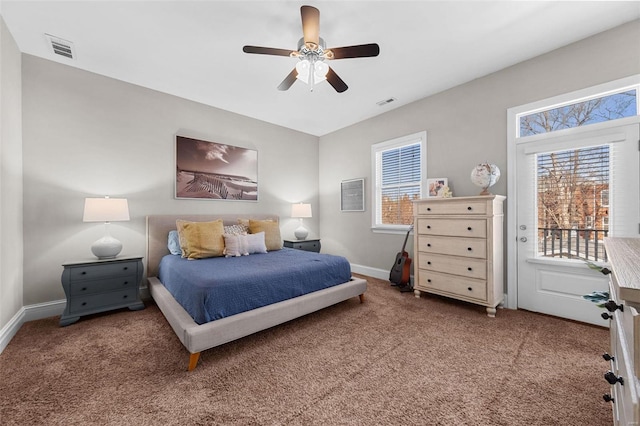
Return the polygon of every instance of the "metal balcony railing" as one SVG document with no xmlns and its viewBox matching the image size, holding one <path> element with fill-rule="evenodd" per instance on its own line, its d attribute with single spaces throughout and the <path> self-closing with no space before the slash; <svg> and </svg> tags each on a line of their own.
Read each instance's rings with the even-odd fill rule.
<svg viewBox="0 0 640 426">
<path fill-rule="evenodd" d="M 608 236 L 608 230 L 598 229 L 582 229 L 538 228 L 538 244 L 539 256 L 573 259 L 577 259 L 589 261 L 607 261 L 607 256 L 603 242 L 603 238 Z"/>
</svg>

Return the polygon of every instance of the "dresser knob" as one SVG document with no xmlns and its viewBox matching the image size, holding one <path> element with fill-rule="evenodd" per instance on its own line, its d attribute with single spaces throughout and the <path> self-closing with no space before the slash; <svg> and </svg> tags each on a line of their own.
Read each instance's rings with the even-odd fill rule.
<svg viewBox="0 0 640 426">
<path fill-rule="evenodd" d="M 468 271 L 472 271 L 472 267 L 468 267 L 467 269 Z"/>
<path fill-rule="evenodd" d="M 612 319 L 613 317 L 614 316 L 609 314 L 605 312 L 601 314 L 601 317 L 606 320 L 608 319 Z"/>
<path fill-rule="evenodd" d="M 124 271 L 128 270 L 128 267 L 124 266 L 126 267 L 123 267 L 123 270 L 126 270 Z"/>
<path fill-rule="evenodd" d="M 427 211 L 431 211 L 431 208 L 429 207 L 428 206 Z"/>
<path fill-rule="evenodd" d="M 81 275 L 85 275 L 88 273 L 86 271 L 82 271 L 81 274 Z"/>
<path fill-rule="evenodd" d="M 128 295 L 123 295 L 123 299 L 129 298 L 128 297 Z"/>
<path fill-rule="evenodd" d="M 604 305 L 606 309 L 610 312 L 615 312 L 618 308 L 622 313 L 624 310 L 624 308 L 622 304 L 619 305 L 615 303 L 616 302 L 612 300 L 608 300 Z"/>
<path fill-rule="evenodd" d="M 86 302 L 82 302 L 82 304 L 80 305 L 84 306 L 88 303 Z"/>
<path fill-rule="evenodd" d="M 467 289 L 468 291 L 472 291 L 473 290 L 472 287 L 468 287 Z"/>
<path fill-rule="evenodd" d="M 87 287 L 84 287 L 80 290 L 85 291 L 87 290 Z"/>
<path fill-rule="evenodd" d="M 607 361 L 614 361 L 615 359 L 615 357 L 608 354 L 609 353 L 605 353 L 601 356 Z"/>
<path fill-rule="evenodd" d="M 619 384 L 624 385 L 624 381 L 623 377 L 616 376 L 612 371 L 607 371 L 604 375 L 605 380 L 611 385 L 615 385 L 617 383 L 621 383 Z"/>
<path fill-rule="evenodd" d="M 470 231 L 473 229 L 470 227 L 468 227 L 467 230 Z"/>
<path fill-rule="evenodd" d="M 605 402 L 610 402 L 615 403 L 615 399 L 609 394 L 605 394 L 604 393 L 603 398 Z"/>
<path fill-rule="evenodd" d="M 472 207 L 470 206 L 466 208 L 468 209 L 466 210 L 471 211 L 472 209 Z"/>
<path fill-rule="evenodd" d="M 426 262 L 428 263 L 426 264 L 431 265 L 431 262 L 429 261 Z"/>
<path fill-rule="evenodd" d="M 427 229 L 431 229 L 431 226 L 429 225 L 427 225 Z"/>
<path fill-rule="evenodd" d="M 427 247 L 431 247 L 431 244 L 429 243 L 428 242 Z"/>
<path fill-rule="evenodd" d="M 128 281 L 126 281 L 122 284 L 124 285 L 125 285 L 125 286 L 129 284 Z"/>
<path fill-rule="evenodd" d="M 470 247 L 467 248 L 468 251 L 472 251 L 472 248 Z"/>
</svg>

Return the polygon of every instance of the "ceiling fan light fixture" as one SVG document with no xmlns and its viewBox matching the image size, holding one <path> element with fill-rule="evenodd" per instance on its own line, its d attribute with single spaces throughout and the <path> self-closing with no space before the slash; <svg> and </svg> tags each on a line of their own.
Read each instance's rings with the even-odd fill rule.
<svg viewBox="0 0 640 426">
<path fill-rule="evenodd" d="M 306 84 L 308 84 L 309 80 L 310 68 L 310 62 L 306 59 L 304 59 L 299 61 L 296 65 L 297 76 L 295 77 Z"/>
<path fill-rule="evenodd" d="M 328 65 L 325 62 L 321 61 L 317 61 L 314 65 L 314 69 L 315 77 L 325 79 L 329 69 Z"/>
</svg>

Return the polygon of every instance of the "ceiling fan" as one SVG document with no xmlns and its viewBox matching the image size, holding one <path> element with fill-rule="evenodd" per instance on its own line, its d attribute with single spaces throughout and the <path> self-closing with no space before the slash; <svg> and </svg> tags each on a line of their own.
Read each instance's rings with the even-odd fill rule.
<svg viewBox="0 0 640 426">
<path fill-rule="evenodd" d="M 298 50 L 294 51 L 283 49 L 247 45 L 242 48 L 245 53 L 295 57 L 299 59 L 297 65 L 286 78 L 278 85 L 278 90 L 284 91 L 289 89 L 297 79 L 302 81 L 309 85 L 312 91 L 315 84 L 325 80 L 339 93 L 346 91 L 348 86 L 324 61 L 329 60 L 364 57 L 374 57 L 379 55 L 379 45 L 374 43 L 333 48 L 327 49 L 324 40 L 319 37 L 319 10 L 311 6 L 301 6 L 301 13 L 303 36 L 298 43 Z"/>
</svg>

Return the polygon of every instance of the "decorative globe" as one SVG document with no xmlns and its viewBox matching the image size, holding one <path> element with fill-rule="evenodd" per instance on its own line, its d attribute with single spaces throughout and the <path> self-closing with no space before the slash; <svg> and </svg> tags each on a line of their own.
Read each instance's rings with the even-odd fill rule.
<svg viewBox="0 0 640 426">
<path fill-rule="evenodd" d="M 488 195 L 492 194 L 488 191 L 488 188 L 494 185 L 499 180 L 500 176 L 500 171 L 498 167 L 494 164 L 486 163 L 481 163 L 476 166 L 471 172 L 471 179 L 472 183 L 482 188 L 482 192 L 478 195 Z"/>
</svg>

